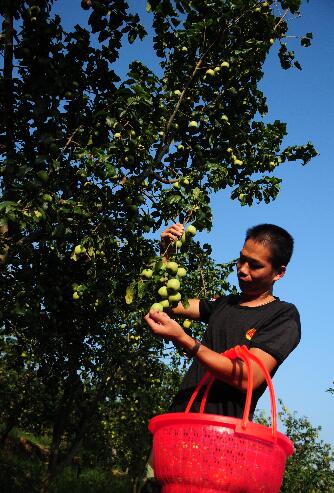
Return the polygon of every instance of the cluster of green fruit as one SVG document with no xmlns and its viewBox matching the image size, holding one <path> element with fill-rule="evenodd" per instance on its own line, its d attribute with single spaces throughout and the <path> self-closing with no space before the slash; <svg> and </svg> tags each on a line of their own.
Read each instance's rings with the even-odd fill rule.
<svg viewBox="0 0 334 493">
<path fill-rule="evenodd" d="M 208 76 L 213 77 L 217 75 L 221 70 L 222 69 L 229 69 L 230 67 L 230 65 L 228 61 L 224 61 L 219 65 L 217 66 L 212 69 L 212 68 L 207 69 L 205 73 L 207 77 Z"/>
<path fill-rule="evenodd" d="M 237 156 L 233 153 L 233 149 L 232 148 L 228 148 L 227 151 L 230 155 L 231 158 L 236 166 L 241 166 L 243 165 L 243 161 L 237 158 Z"/>
<path fill-rule="evenodd" d="M 180 249 L 183 245 L 188 243 L 190 239 L 196 235 L 197 231 L 194 225 L 189 225 L 185 232 L 182 235 L 180 239 L 175 241 L 175 245 L 176 249 Z M 183 182 L 185 181 L 184 179 Z"/>
<path fill-rule="evenodd" d="M 186 275 L 187 273 L 186 269 L 174 261 L 169 261 L 167 262 L 162 262 L 159 266 L 159 272 L 161 275 L 159 279 L 162 284 L 159 288 L 157 292 L 160 298 L 160 300 L 152 304 L 150 310 L 161 311 L 165 309 L 176 306 L 182 297 L 180 292 L 182 280 Z M 191 224 L 182 235 L 180 240 L 176 240 L 174 244 L 177 249 L 181 247 L 191 239 L 196 233 L 196 228 Z M 140 275 L 146 280 L 150 280 L 155 272 L 151 269 L 144 269 Z"/>
<path fill-rule="evenodd" d="M 158 289 L 158 293 L 161 299 L 159 302 L 155 302 L 151 307 L 151 310 L 162 311 L 166 308 L 174 306 L 180 301 L 182 296 L 180 292 L 181 284 L 180 280 L 187 274 L 185 267 L 180 267 L 176 262 L 170 261 L 165 264 L 166 272 L 167 275 L 162 278 L 164 284 Z"/>
</svg>

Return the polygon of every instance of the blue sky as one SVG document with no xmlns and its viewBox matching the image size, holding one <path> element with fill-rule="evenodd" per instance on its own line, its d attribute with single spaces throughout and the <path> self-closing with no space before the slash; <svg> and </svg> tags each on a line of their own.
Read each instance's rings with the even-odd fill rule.
<svg viewBox="0 0 334 493">
<path fill-rule="evenodd" d="M 240 207 L 237 203 L 227 200 L 227 193 L 219 193 L 213 198 L 214 226 L 209 238 L 214 247 L 214 256 L 219 261 L 224 261 L 234 256 L 239 251 L 245 231 L 249 226 L 263 222 L 271 222 L 287 229 L 295 237 L 295 251 L 286 276 L 275 286 L 275 292 L 280 298 L 294 303 L 300 311 L 302 323 L 302 340 L 299 346 L 279 370 L 274 381 L 277 396 L 282 398 L 288 408 L 308 417 L 313 424 L 322 426 L 321 437 L 334 445 L 333 409 L 334 396 L 325 391 L 334 379 L 333 358 L 334 336 L 331 305 L 334 292 L 331 276 L 331 253 L 334 241 L 333 211 L 334 179 L 332 148 L 334 125 L 334 35 L 332 27 L 334 19 L 334 4 L 326 0 L 311 1 L 303 6 L 301 18 L 291 23 L 290 35 L 314 32 L 313 45 L 307 49 L 298 49 L 303 70 L 283 71 L 278 64 L 275 45 L 265 67 L 265 75 L 261 86 L 268 99 L 269 117 L 272 121 L 277 118 L 288 123 L 288 135 L 285 144 L 301 144 L 311 139 L 320 154 L 306 167 L 293 164 L 283 165 L 276 174 L 283 179 L 282 190 L 276 201 L 268 205 L 258 205 L 251 208 Z M 264 396 L 258 407 L 268 409 L 268 399 Z"/>
<path fill-rule="evenodd" d="M 298 41 L 291 40 L 304 70 L 282 71 L 277 58 L 277 46 L 274 45 L 265 66 L 265 74 L 261 87 L 268 99 L 269 120 L 279 119 L 288 123 L 288 136 L 284 144 L 301 144 L 312 141 L 320 154 L 306 168 L 296 164 L 287 164 L 280 167 L 276 174 L 283 179 L 282 190 L 274 203 L 256 205 L 251 208 L 242 207 L 236 202 L 230 200 L 228 190 L 212 196 L 213 218 L 213 229 L 209 234 L 201 233 L 198 239 L 212 243 L 214 258 L 219 262 L 227 261 L 237 256 L 242 245 L 246 229 L 253 225 L 268 221 L 286 228 L 295 237 L 295 252 L 286 276 L 275 286 L 275 294 L 283 299 L 294 303 L 300 311 L 302 323 L 302 342 L 279 370 L 274 380 L 277 397 L 281 397 L 288 408 L 308 417 L 313 425 L 322 427 L 321 438 L 334 446 L 334 429 L 332 421 L 334 396 L 325 391 L 334 379 L 334 369 L 330 362 L 334 360 L 334 330 L 331 311 L 334 295 L 331 264 L 331 258 L 334 239 L 333 203 L 334 195 L 334 168 L 332 147 L 334 128 L 334 2 L 327 0 L 312 0 L 303 3 L 302 16 L 290 23 L 290 35 L 299 35 L 313 31 L 314 39 L 311 48 L 301 48 Z M 152 68 L 157 69 L 149 37 L 143 44 L 136 43 L 130 48 L 123 46 L 118 67 L 120 75 L 125 73 L 130 60 L 139 59 Z M 69 27 L 84 18 L 85 14 L 79 7 L 80 2 L 60 0 L 56 4 L 56 9 Z M 136 7 L 150 23 L 150 18 L 145 11 L 146 0 L 130 0 L 129 4 Z M 268 397 L 262 397 L 258 407 L 269 411 Z"/>
</svg>

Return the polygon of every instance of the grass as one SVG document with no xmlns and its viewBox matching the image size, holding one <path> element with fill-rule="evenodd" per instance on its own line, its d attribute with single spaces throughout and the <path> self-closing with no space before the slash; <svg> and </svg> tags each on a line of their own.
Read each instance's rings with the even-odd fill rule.
<svg viewBox="0 0 334 493">
<path fill-rule="evenodd" d="M 67 468 L 58 480 L 54 488 L 53 493 L 128 493 L 132 491 L 131 483 L 128 477 L 124 476 L 115 476 L 112 472 L 102 470 L 97 468 L 95 469 L 85 469 L 78 478 L 74 469 Z"/>
<path fill-rule="evenodd" d="M 9 436 L 13 439 L 15 440 L 19 440 L 21 438 L 25 438 L 32 442 L 34 444 L 38 446 L 40 446 L 44 448 L 49 446 L 51 442 L 51 440 L 50 436 L 45 435 L 39 436 L 38 437 L 32 433 L 30 432 L 26 432 L 18 428 L 13 428 L 10 432 Z"/>
</svg>

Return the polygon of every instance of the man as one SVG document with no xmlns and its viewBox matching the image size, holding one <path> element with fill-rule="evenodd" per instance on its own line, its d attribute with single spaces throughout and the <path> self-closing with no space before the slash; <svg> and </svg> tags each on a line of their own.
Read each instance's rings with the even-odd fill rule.
<svg viewBox="0 0 334 493">
<path fill-rule="evenodd" d="M 190 299 L 188 308 L 179 303 L 169 314 L 207 322 L 208 328 L 201 343 L 185 332 L 181 326 L 166 313 L 152 311 L 144 317 L 154 335 L 168 339 L 181 348 L 194 360 L 185 377 L 183 383 L 172 404 L 169 412 L 183 412 L 195 387 L 207 369 L 217 378 L 208 395 L 205 412 L 241 418 L 243 413 L 248 377 L 246 365 L 240 361 L 232 361 L 219 353 L 237 345 L 246 345 L 254 355 L 261 359 L 272 377 L 283 361 L 298 344 L 300 340 L 300 321 L 298 312 L 294 305 L 280 300 L 273 295 L 273 284 L 284 276 L 293 251 L 293 239 L 289 233 L 282 228 L 269 224 L 262 224 L 249 229 L 237 263 L 237 272 L 240 290 L 240 295 L 223 296 L 213 300 Z M 252 363 L 253 367 L 254 389 L 251 407 L 252 417 L 258 400 L 265 390 L 266 386 L 263 374 L 256 364 Z M 161 236 L 164 250 L 172 242 L 182 235 L 184 228 L 182 224 L 175 224 L 164 231 Z M 201 396 L 197 397 L 192 410 L 198 411 Z"/>
</svg>

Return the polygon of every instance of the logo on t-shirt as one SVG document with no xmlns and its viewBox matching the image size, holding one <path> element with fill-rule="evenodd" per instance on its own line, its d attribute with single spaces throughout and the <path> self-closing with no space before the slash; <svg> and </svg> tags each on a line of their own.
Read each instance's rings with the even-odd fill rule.
<svg viewBox="0 0 334 493">
<path fill-rule="evenodd" d="M 247 330 L 245 336 L 247 340 L 251 340 L 255 334 L 256 333 L 256 329 L 254 328 L 252 328 Z"/>
</svg>

